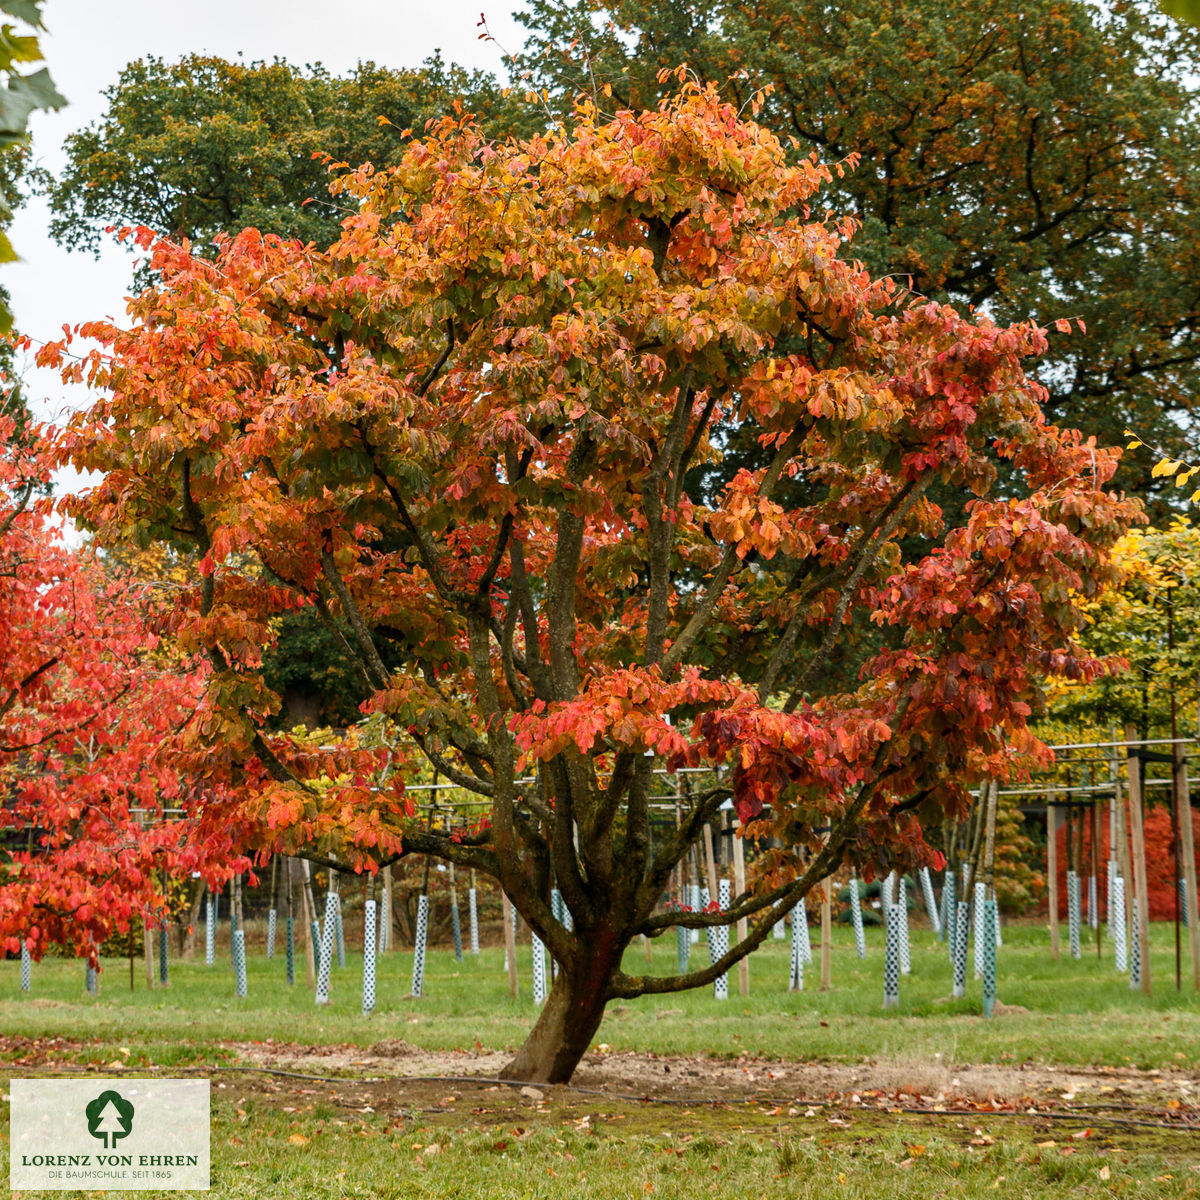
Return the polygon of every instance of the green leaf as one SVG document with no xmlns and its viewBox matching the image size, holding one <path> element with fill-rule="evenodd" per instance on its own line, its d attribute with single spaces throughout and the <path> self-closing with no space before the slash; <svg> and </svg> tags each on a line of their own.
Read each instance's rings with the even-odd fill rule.
<svg viewBox="0 0 1200 1200">
<path fill-rule="evenodd" d="M 41 61 L 42 55 L 37 37 L 30 35 L 17 35 L 13 25 L 4 24 L 0 29 L 0 70 L 9 71 L 15 62 L 30 63 Z"/>
<path fill-rule="evenodd" d="M 15 76 L 9 82 L 8 88 L 0 92 L 0 136 L 11 138 L 22 136 L 25 132 L 29 115 L 36 110 L 59 108 L 66 104 L 66 100 L 55 88 L 48 70 L 43 69 L 28 76 Z"/>
<path fill-rule="evenodd" d="M 1200 0 L 1160 0 L 1160 6 L 1165 13 L 1177 20 L 1193 24 L 1200 24 Z"/>
<path fill-rule="evenodd" d="M 41 16 L 41 0 L 0 0 L 0 10 L 9 14 L 37 28 L 44 28 Z"/>
</svg>

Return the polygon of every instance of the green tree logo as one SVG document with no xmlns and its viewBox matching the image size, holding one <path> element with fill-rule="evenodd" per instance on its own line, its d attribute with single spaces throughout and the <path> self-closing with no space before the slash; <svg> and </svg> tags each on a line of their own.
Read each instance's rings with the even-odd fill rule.
<svg viewBox="0 0 1200 1200">
<path fill-rule="evenodd" d="M 118 1140 L 127 1136 L 131 1131 L 135 1109 L 134 1105 L 114 1090 L 106 1090 L 87 1105 L 85 1110 L 90 1135 L 102 1140 L 106 1149 L 112 1149 Z"/>
</svg>

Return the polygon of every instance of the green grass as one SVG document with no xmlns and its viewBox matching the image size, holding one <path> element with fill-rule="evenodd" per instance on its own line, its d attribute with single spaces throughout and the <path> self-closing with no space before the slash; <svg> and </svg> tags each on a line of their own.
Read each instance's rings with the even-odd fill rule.
<svg viewBox="0 0 1200 1200">
<path fill-rule="evenodd" d="M 741 998 L 734 973 L 727 1002 L 716 1001 L 709 989 L 611 1004 L 597 1039 L 619 1050 L 846 1061 L 871 1059 L 940 1060 L 948 1063 L 1025 1062 L 1195 1069 L 1200 1066 L 1200 998 L 1192 990 L 1185 960 L 1183 992 L 1175 991 L 1169 926 L 1154 928 L 1153 998 L 1144 997 L 1113 969 L 1111 956 L 1050 960 L 1045 929 L 1028 924 L 1008 928 L 999 956 L 999 1001 L 1030 1010 L 982 1019 L 980 984 L 970 980 L 966 999 L 949 1001 L 951 974 L 945 947 L 924 930 L 913 930 L 912 975 L 902 980 L 899 1010 L 882 1011 L 882 935 L 869 931 L 867 958 L 857 960 L 850 931 L 835 928 L 832 991 L 819 992 L 819 971 L 810 966 L 803 993 L 787 992 L 787 944 L 771 941 L 751 960 L 751 995 Z M 21 995 L 17 962 L 0 962 L 0 1030 L 11 1036 L 97 1041 L 98 1056 L 114 1043 L 134 1051 L 133 1060 L 161 1065 L 221 1059 L 221 1041 L 289 1041 L 304 1044 L 346 1043 L 366 1047 L 383 1038 L 399 1037 L 421 1048 L 513 1050 L 534 1020 L 528 946 L 520 950 L 521 997 L 508 996 L 502 949 L 490 948 L 458 965 L 448 949 L 429 953 L 423 998 L 406 998 L 411 986 L 411 953 L 395 952 L 381 959 L 376 1012 L 361 1015 L 361 961 L 352 954 L 346 970 L 335 969 L 331 1003 L 318 1009 L 304 983 L 287 988 L 282 957 L 266 960 L 259 935 L 249 959 L 249 996 L 239 1001 L 225 950 L 212 969 L 199 962 L 172 962 L 170 988 L 147 990 L 140 961 L 130 993 L 127 962 L 106 961 L 100 998 L 87 998 L 80 964 L 51 959 L 35 966 L 33 992 Z M 627 957 L 628 970 L 668 972 L 675 964 L 673 936 L 655 944 L 653 968 L 636 945 Z M 703 942 L 692 953 L 704 960 Z"/>
<path fill-rule="evenodd" d="M 901 1200 L 977 1196 L 997 1183 L 1007 1196 L 1095 1195 L 1193 1197 L 1200 1178 L 1178 1149 L 1133 1151 L 1134 1138 L 1119 1138 L 1076 1150 L 1070 1139 L 1039 1148 L 1028 1133 L 997 1129 L 995 1137 L 974 1125 L 959 1129 L 902 1131 L 884 1126 L 835 1131 L 826 1123 L 713 1121 L 708 1132 L 675 1132 L 658 1113 L 659 1129 L 624 1130 L 619 1119 L 584 1131 L 574 1116 L 534 1124 L 528 1117 L 484 1130 L 444 1122 L 344 1115 L 334 1120 L 258 1111 L 239 1119 L 236 1099 L 218 1102 L 214 1127 L 214 1182 L 222 1196 L 399 1197 L 556 1198 L 574 1194 L 690 1199 L 697 1196 L 877 1200 L 881 1194 Z M 287 1141 L 298 1134 L 310 1140 L 299 1147 Z"/>
<path fill-rule="evenodd" d="M 847 1114 L 834 1125 L 826 1112 L 777 1114 L 746 1106 L 710 1110 L 622 1109 L 613 1103 L 544 1107 L 508 1093 L 485 1108 L 474 1107 L 481 1097 L 454 1095 L 462 1110 L 440 1104 L 379 1105 L 380 1111 L 364 1112 L 352 1099 L 298 1082 L 257 1090 L 252 1080 L 213 1086 L 212 1189 L 217 1197 L 275 1200 L 285 1196 L 339 1200 L 355 1198 L 556 1198 L 580 1195 L 615 1197 L 829 1198 L 837 1200 L 968 1198 L 1000 1190 L 1007 1196 L 1039 1198 L 1072 1195 L 1180 1198 L 1195 1195 L 1199 1179 L 1194 1134 L 1088 1129 L 1041 1131 L 1012 1118 L 904 1119 L 885 1113 Z"/>
<path fill-rule="evenodd" d="M 1067 1195 L 1183 1198 L 1198 1194 L 1200 1162 L 1194 1131 L 1107 1125 L 1051 1125 L 1020 1114 L 909 1115 L 882 1109 L 769 1108 L 754 1104 L 666 1106 L 555 1092 L 544 1104 L 485 1085 L 324 1083 L 268 1076 L 213 1074 L 213 1194 L 222 1198 L 540 1198 L 581 1194 L 617 1197 L 729 1197 L 930 1200 L 992 1193 L 1036 1199 Z M 1007 930 L 1000 956 L 999 1000 L 1030 1010 L 983 1020 L 978 982 L 963 1001 L 946 1002 L 951 976 L 945 948 L 922 929 L 913 930 L 913 975 L 902 981 L 900 1010 L 882 1012 L 882 934 L 870 930 L 868 958 L 857 960 L 849 930 L 835 929 L 832 991 L 818 991 L 819 972 L 810 967 L 805 992 L 787 992 L 787 945 L 771 941 L 751 962 L 751 995 L 718 1002 L 708 990 L 612 1005 L 596 1040 L 619 1050 L 860 1062 L 1044 1063 L 1196 1069 L 1200 1064 L 1200 1001 L 1188 986 L 1175 992 L 1169 928 L 1154 929 L 1154 997 L 1134 993 L 1106 958 L 1050 961 L 1045 929 L 1018 925 Z M 235 1061 L 235 1042 L 258 1041 L 362 1046 L 395 1037 L 427 1049 L 513 1049 L 533 1022 L 528 947 L 521 950 L 521 998 L 509 998 L 500 948 L 458 964 L 446 949 L 430 951 L 423 999 L 409 999 L 411 954 L 397 952 L 382 959 L 377 1012 L 361 1016 L 359 959 L 334 974 L 332 1003 L 318 1010 L 306 986 L 286 987 L 282 956 L 268 962 L 257 930 L 249 965 L 250 995 L 239 1001 L 224 946 L 215 965 L 172 961 L 171 987 L 147 990 L 140 961 L 130 993 L 127 962 L 106 962 L 100 998 L 85 996 L 81 964 L 54 959 L 34 966 L 34 991 L 21 995 L 17 962 L 0 962 L 0 1071 L 45 1075 L 60 1067 L 115 1073 L 108 1065 L 205 1068 Z M 674 966 L 674 938 L 657 943 L 650 969 L 639 946 L 630 951 L 629 970 L 666 972 Z"/>
</svg>

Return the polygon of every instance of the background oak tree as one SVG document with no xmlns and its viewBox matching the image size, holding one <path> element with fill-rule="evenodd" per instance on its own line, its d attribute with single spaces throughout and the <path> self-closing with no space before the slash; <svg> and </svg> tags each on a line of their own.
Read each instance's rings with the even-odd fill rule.
<svg viewBox="0 0 1200 1200">
<path fill-rule="evenodd" d="M 400 158 L 405 128 L 420 132 L 429 118 L 442 116 L 457 99 L 505 134 L 524 107 L 506 98 L 491 76 L 446 65 L 436 57 L 420 68 L 396 70 L 365 61 L 341 77 L 316 64 L 301 68 L 282 60 L 243 63 L 195 53 L 172 63 L 152 56 L 129 63 L 106 93 L 108 108 L 101 120 L 66 139 L 67 166 L 59 178 L 40 176 L 51 206 L 50 236 L 66 247 L 94 252 L 110 226 L 142 224 L 173 237 L 191 239 L 200 254 L 211 254 L 214 237 L 249 227 L 326 247 L 337 238 L 346 209 L 329 198 L 326 158 L 355 166 L 368 161 L 382 169 Z"/>
<path fill-rule="evenodd" d="M 1047 415 L 1116 445 L 1129 427 L 1177 458 L 1189 444 L 1194 398 L 1200 385 L 1200 128 L 1196 120 L 1200 30 L 1165 17 L 1156 0 L 1125 0 L 1103 5 L 1081 0 L 951 0 L 889 0 L 866 8 L 849 0 L 741 0 L 700 6 L 689 0 L 527 0 L 522 18 L 530 33 L 518 66 L 524 78 L 569 108 L 579 93 L 597 94 L 602 105 L 652 105 L 663 92 L 656 73 L 682 63 L 741 107 L 755 91 L 770 86 L 758 119 L 784 141 L 798 160 L 815 150 L 828 161 L 859 153 L 862 165 L 829 187 L 823 202 L 861 222 L 854 252 L 876 276 L 893 273 L 921 295 L 984 312 L 999 322 L 1033 319 L 1047 326 L 1063 310 L 1084 318 L 1087 334 L 1055 335 L 1033 372 L 1047 390 Z M 1132 456 L 1121 469 L 1124 486 L 1149 498 L 1160 517 L 1168 511 L 1147 456 Z"/>
</svg>

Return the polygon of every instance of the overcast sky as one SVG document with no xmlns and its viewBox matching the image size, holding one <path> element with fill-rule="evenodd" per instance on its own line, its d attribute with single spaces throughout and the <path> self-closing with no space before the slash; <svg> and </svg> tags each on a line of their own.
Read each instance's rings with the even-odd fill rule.
<svg viewBox="0 0 1200 1200">
<path fill-rule="evenodd" d="M 283 57 L 297 63 L 320 63 L 341 74 L 362 58 L 393 67 L 416 67 L 438 48 L 448 60 L 504 75 L 501 52 L 496 45 L 478 41 L 481 0 L 228 0 L 206 0 L 202 6 L 172 0 L 47 0 L 43 10 L 48 32 L 41 37 L 44 55 L 58 87 L 71 103 L 59 113 L 35 115 L 31 123 L 35 159 L 55 173 L 63 166 L 62 141 L 69 133 L 98 119 L 104 111 L 103 89 L 113 84 L 125 63 L 150 53 L 171 60 L 193 52 L 250 60 Z M 3 268 L 1 277 L 10 290 L 17 328 L 37 339 L 54 339 L 65 324 L 106 317 L 124 318 L 124 298 L 132 268 L 126 252 L 113 246 L 97 262 L 90 254 L 65 252 L 49 240 L 45 205 L 34 199 L 16 215 L 10 236 L 23 261 Z M 28 363 L 23 370 L 32 407 L 40 418 L 56 419 L 85 401 L 82 388 L 64 389 L 53 373 L 37 371 Z M 521 0 L 491 4 L 482 2 L 493 35 L 509 51 L 521 47 L 523 30 L 511 16 Z"/>
</svg>

